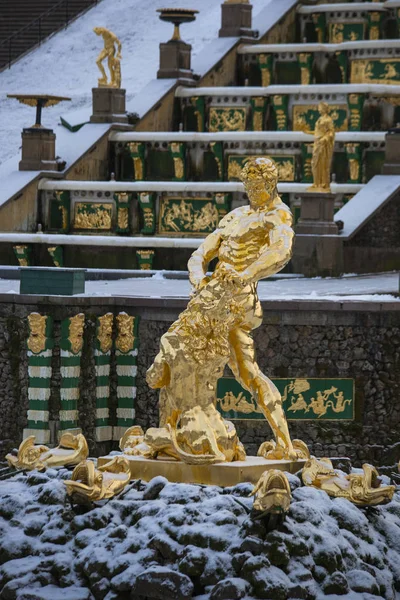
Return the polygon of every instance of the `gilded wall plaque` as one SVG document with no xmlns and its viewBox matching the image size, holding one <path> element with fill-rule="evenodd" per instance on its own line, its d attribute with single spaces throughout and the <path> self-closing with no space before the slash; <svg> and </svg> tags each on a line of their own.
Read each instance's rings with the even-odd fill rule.
<svg viewBox="0 0 400 600">
<path fill-rule="evenodd" d="M 295 181 L 295 156 L 267 154 L 262 156 L 268 156 L 276 163 L 278 170 L 278 180 L 281 181 L 290 182 Z M 228 158 L 228 180 L 240 180 L 240 173 L 246 161 L 250 159 L 254 159 L 260 157 L 253 155 L 230 155 Z"/>
<path fill-rule="evenodd" d="M 112 226 L 112 218 L 113 204 L 109 203 L 85 203 L 79 202 L 75 204 L 74 223 L 74 229 L 95 229 L 110 230 Z"/>
<path fill-rule="evenodd" d="M 196 235 L 200 233 L 208 233 L 214 230 L 217 226 L 222 216 L 215 203 L 211 198 L 189 198 L 167 197 L 163 196 L 160 200 L 159 223 L 159 233 Z"/>
<path fill-rule="evenodd" d="M 247 111 L 246 107 L 234 108 L 236 107 L 225 107 L 221 108 L 211 107 L 209 113 L 209 132 L 224 131 L 242 131 L 246 130 L 246 117 Z"/>
<path fill-rule="evenodd" d="M 340 43 L 346 41 L 350 41 L 363 40 L 365 37 L 365 22 L 333 22 L 329 24 L 329 43 Z"/>
<path fill-rule="evenodd" d="M 288 420 L 354 420 L 354 380 L 347 378 L 320 379 L 316 378 L 270 378 L 277 387 L 282 396 L 283 406 Z M 229 420 L 240 420 L 244 419 L 263 420 L 263 415 L 250 393 L 243 389 L 235 379 L 227 377 L 219 379 L 217 389 L 217 407 L 223 417 Z"/>
<path fill-rule="evenodd" d="M 314 132 L 316 122 L 319 118 L 318 105 L 297 105 L 293 106 L 293 131 L 303 131 L 309 133 Z M 348 131 L 348 110 L 347 105 L 329 104 L 329 116 L 332 118 L 336 131 Z"/>
<path fill-rule="evenodd" d="M 400 58 L 382 58 L 380 59 L 357 59 L 352 61 L 351 64 L 350 83 L 369 83 L 392 84 L 400 84 Z"/>
</svg>

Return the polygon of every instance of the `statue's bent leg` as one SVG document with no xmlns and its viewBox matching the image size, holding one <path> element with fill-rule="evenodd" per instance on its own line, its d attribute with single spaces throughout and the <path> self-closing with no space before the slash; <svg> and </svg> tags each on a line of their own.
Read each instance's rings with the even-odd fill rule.
<svg viewBox="0 0 400 600">
<path fill-rule="evenodd" d="M 273 383 L 261 372 L 255 358 L 254 342 L 249 332 L 239 328 L 231 331 L 229 337 L 231 348 L 231 356 L 229 365 L 236 378 L 244 388 L 248 390 L 255 398 L 258 404 L 274 433 L 278 444 L 287 448 L 289 455 L 296 459 L 296 453 L 293 448 L 288 428 L 285 414 L 282 407 L 282 401 L 280 392 Z"/>
<path fill-rule="evenodd" d="M 103 77 L 101 79 L 105 82 L 107 82 L 107 77 L 106 72 L 102 63 L 102 61 L 106 58 L 108 54 L 106 50 L 104 48 L 100 53 L 96 61 L 96 63 L 99 69 L 102 76 Z"/>
</svg>

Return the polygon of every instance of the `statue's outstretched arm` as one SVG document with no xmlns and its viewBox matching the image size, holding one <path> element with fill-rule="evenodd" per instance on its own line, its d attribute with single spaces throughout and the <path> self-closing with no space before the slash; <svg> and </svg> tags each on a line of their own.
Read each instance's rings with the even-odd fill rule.
<svg viewBox="0 0 400 600">
<path fill-rule="evenodd" d="M 261 279 L 269 276 L 280 271 L 289 261 L 292 255 L 292 246 L 294 234 L 293 230 L 288 225 L 281 225 L 270 232 L 270 243 L 264 247 L 264 251 L 261 254 L 246 270 L 241 277 L 247 282 L 256 282 Z"/>
<path fill-rule="evenodd" d="M 221 243 L 221 237 L 219 229 L 207 236 L 203 243 L 199 247 L 198 249 L 194 251 L 188 262 L 189 278 L 193 287 L 198 288 L 204 278 L 209 262 L 218 255 L 218 250 Z"/>
</svg>

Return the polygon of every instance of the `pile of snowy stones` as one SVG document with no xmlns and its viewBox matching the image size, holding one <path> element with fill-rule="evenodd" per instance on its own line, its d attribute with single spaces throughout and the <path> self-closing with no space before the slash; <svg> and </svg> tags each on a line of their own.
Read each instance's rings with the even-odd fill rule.
<svg viewBox="0 0 400 600">
<path fill-rule="evenodd" d="M 333 600 L 338 597 L 368 600 L 379 598 L 394 599 L 400 590 L 400 492 L 396 493 L 391 503 L 376 508 L 360 509 L 343 499 L 331 499 L 322 491 L 302 486 L 299 477 L 288 475 L 294 496 L 285 521 L 276 530 L 268 532 L 264 522 L 251 520 L 252 498 L 248 496 L 253 486 L 245 483 L 229 488 L 169 483 L 165 478 L 157 477 L 148 483 L 132 482 L 121 496 L 91 510 L 77 514 L 66 501 L 65 487 L 62 480 L 70 477 L 68 470 L 51 470 L 21 474 L 0 483 L 0 599 L 5 600 L 68 600 L 105 599 L 216 600 L 263 599 L 284 600 L 288 598 Z"/>
</svg>

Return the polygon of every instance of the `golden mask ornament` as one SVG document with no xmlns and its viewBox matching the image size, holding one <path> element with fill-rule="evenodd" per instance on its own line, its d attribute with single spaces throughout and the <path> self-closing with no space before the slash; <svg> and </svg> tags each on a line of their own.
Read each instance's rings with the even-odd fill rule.
<svg viewBox="0 0 400 600">
<path fill-rule="evenodd" d="M 43 470 L 47 468 L 65 466 L 75 465 L 87 458 L 89 451 L 85 437 L 81 434 L 75 435 L 69 432 L 64 432 L 61 437 L 59 444 L 56 448 L 50 449 L 43 445 L 35 445 L 35 436 L 30 436 L 21 442 L 17 456 L 7 454 L 6 459 L 10 467 L 26 470 Z"/>
<path fill-rule="evenodd" d="M 101 350 L 104 354 L 110 351 L 112 346 L 112 340 L 113 318 L 113 313 L 108 313 L 104 315 L 99 317 L 98 316 L 99 325 L 97 335 Z"/>
<path fill-rule="evenodd" d="M 82 350 L 83 344 L 83 336 L 85 316 L 83 313 L 80 313 L 70 318 L 69 333 L 68 339 L 71 345 L 71 349 L 74 354 L 78 353 Z"/>
<path fill-rule="evenodd" d="M 116 348 L 121 352 L 126 353 L 134 349 L 135 338 L 133 334 L 135 317 L 131 316 L 124 312 L 120 312 L 116 318 L 117 322 L 117 329 Z"/>
<path fill-rule="evenodd" d="M 161 338 L 159 352 L 147 373 L 147 383 L 154 389 L 160 388 L 160 426 L 147 430 L 141 441 L 130 447 L 130 453 L 154 458 L 160 455 L 169 456 L 191 464 L 210 464 L 223 461 L 244 460 L 245 452 L 232 423 L 223 419 L 215 407 L 217 383 L 227 363 L 240 384 L 251 393 L 271 427 L 275 437 L 275 444 L 266 458 L 273 458 L 277 452 L 282 459 L 297 459 L 304 454 L 294 447 L 291 441 L 279 391 L 273 383 L 262 373 L 257 364 L 251 331 L 262 323 L 262 310 L 257 294 L 257 281 L 281 270 L 290 259 L 293 239 L 292 217 L 289 209 L 281 200 L 277 192 L 278 172 L 275 163 L 270 158 L 261 157 L 247 161 L 241 175 L 251 206 L 242 206 L 225 215 L 215 231 L 209 235 L 193 254 L 188 263 L 189 275 L 193 288 L 192 297 L 187 307 Z M 218 263 L 211 277 L 206 275 L 208 263 L 218 257 Z"/>
<path fill-rule="evenodd" d="M 263 473 L 251 492 L 250 496 L 255 496 L 253 506 L 252 515 L 257 519 L 263 518 L 266 514 L 284 514 L 289 510 L 291 498 L 291 492 L 289 482 L 285 473 L 276 469 L 271 469 Z"/>
<path fill-rule="evenodd" d="M 38 313 L 32 313 L 28 315 L 29 331 L 29 337 L 27 343 L 28 349 L 33 353 L 37 354 L 45 350 L 46 342 L 46 326 L 47 316 L 43 316 Z"/>
<path fill-rule="evenodd" d="M 392 498 L 395 490 L 395 486 L 387 485 L 381 486 L 378 472 L 373 466 L 366 464 L 362 465 L 363 470 L 362 474 L 358 473 L 346 475 L 341 470 L 335 470 L 330 460 L 326 458 L 317 459 L 313 456 L 305 465 L 302 471 L 302 480 L 305 485 L 312 486 L 325 491 L 329 496 L 344 498 L 359 506 L 371 506 L 389 502 Z"/>
</svg>

